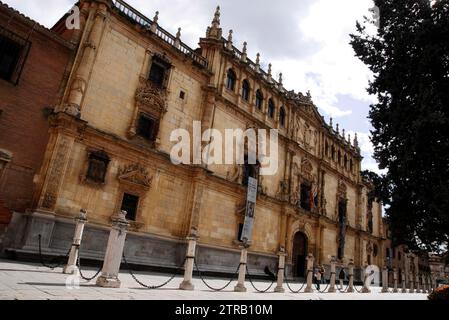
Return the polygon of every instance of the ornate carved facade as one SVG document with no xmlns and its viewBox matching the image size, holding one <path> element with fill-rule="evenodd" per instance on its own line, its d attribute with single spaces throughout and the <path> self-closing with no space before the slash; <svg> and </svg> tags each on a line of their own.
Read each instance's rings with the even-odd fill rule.
<svg viewBox="0 0 449 320">
<path fill-rule="evenodd" d="M 177 251 L 192 228 L 196 228 L 200 237 L 198 248 L 199 263 L 210 270 L 231 272 L 238 257 L 239 236 L 242 220 L 241 209 L 246 197 L 245 176 L 252 175 L 259 179 L 259 194 L 257 199 L 253 239 L 249 259 L 263 269 L 267 265 L 275 269 L 279 249 L 286 248 L 288 270 L 300 274 L 304 256 L 311 252 L 320 264 L 328 264 L 332 256 L 338 257 L 341 264 L 353 259 L 358 267 L 368 263 L 368 242 L 382 248 L 381 205 L 373 202 L 373 233 L 367 232 L 366 209 L 361 200 L 369 192 L 369 186 L 360 177 L 362 159 L 356 136 L 352 141 L 341 135 L 338 128 L 325 122 L 314 104 L 310 93 L 304 94 L 286 90 L 281 82 L 273 79 L 271 69 L 266 72 L 260 67 L 260 54 L 255 63 L 247 57 L 246 46 L 240 51 L 232 45 L 232 34 L 226 41 L 222 36 L 219 9 L 198 48 L 193 50 L 160 27 L 157 22 L 144 17 L 123 1 L 81 1 L 83 39 L 92 39 L 93 47 L 82 46 L 76 59 L 66 93 L 52 117 L 51 143 L 47 147 L 45 162 L 40 173 L 46 182 L 39 187 L 36 196 L 40 200 L 33 210 L 51 213 L 59 217 L 73 217 L 82 208 L 86 209 L 91 223 L 107 226 L 118 210 L 125 207 L 134 212 L 135 243 L 127 254 L 144 263 L 174 266 Z M 173 130 L 181 128 L 193 134 L 193 121 L 201 121 L 201 130 L 214 129 L 224 133 L 224 129 L 279 129 L 279 166 L 275 175 L 263 177 L 246 165 L 174 165 L 169 156 L 174 143 L 169 138 Z M 103 186 L 94 186 L 81 182 L 79 178 L 85 171 L 85 160 L 89 150 L 103 150 L 110 158 Z M 78 91 L 78 79 L 90 77 L 82 91 Z M 80 111 L 78 116 L 65 112 L 67 104 Z M 377 263 L 381 264 L 382 258 L 379 253 Z M 98 15 L 88 15 L 92 9 Z"/>
</svg>

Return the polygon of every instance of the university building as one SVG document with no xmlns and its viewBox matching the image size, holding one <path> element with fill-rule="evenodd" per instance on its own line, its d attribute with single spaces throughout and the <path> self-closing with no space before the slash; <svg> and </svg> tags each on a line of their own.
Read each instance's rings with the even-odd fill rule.
<svg viewBox="0 0 449 320">
<path fill-rule="evenodd" d="M 112 217 L 124 209 L 131 224 L 124 253 L 131 263 L 164 268 L 178 267 L 185 258 L 186 237 L 195 229 L 198 235 L 197 259 L 201 269 L 213 272 L 233 273 L 239 264 L 242 228 L 244 221 L 248 176 L 258 179 L 258 193 L 252 239 L 249 250 L 249 269 L 262 275 L 265 267 L 276 270 L 279 252 L 287 252 L 287 273 L 291 276 L 304 276 L 306 255 L 312 253 L 317 264 L 328 265 L 334 256 L 342 267 L 353 260 L 358 271 L 368 263 L 383 266 L 386 252 L 380 204 L 370 197 L 372 186 L 361 178 L 361 156 L 357 137 L 349 137 L 336 125 L 326 123 L 314 104 L 311 95 L 285 89 L 280 78 L 274 79 L 270 69 L 262 70 L 259 54 L 253 61 L 248 57 L 246 43 L 241 51 L 233 45 L 232 34 L 221 30 L 219 7 L 196 50 L 182 42 L 181 30 L 174 36 L 162 28 L 157 15 L 151 20 L 121 0 L 84 0 L 79 2 L 81 30 L 67 30 L 64 16 L 50 31 L 75 46 L 66 85 L 49 118 L 48 140 L 40 169 L 33 178 L 34 201 L 25 210 L 15 211 L 6 238 L 5 249 L 8 254 L 23 255 L 37 252 L 39 235 L 42 235 L 42 249 L 45 254 L 64 254 L 71 245 L 75 218 L 82 208 L 88 211 L 88 221 L 81 248 L 81 257 L 96 260 L 103 258 Z M 188 164 L 174 165 L 170 159 L 170 152 L 175 143 L 170 141 L 171 131 L 181 128 L 193 133 L 193 121 L 201 121 L 202 131 L 215 128 L 224 135 L 225 129 L 277 129 L 279 133 L 279 167 L 275 175 L 260 176 L 261 164 L 225 165 Z"/>
</svg>

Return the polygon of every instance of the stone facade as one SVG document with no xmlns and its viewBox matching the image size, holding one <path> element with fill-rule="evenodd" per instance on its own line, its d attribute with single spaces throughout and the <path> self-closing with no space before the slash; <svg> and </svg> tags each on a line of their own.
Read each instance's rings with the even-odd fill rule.
<svg viewBox="0 0 449 320">
<path fill-rule="evenodd" d="M 328 265 L 333 255 L 337 257 L 337 267 L 347 265 L 352 258 L 357 269 L 369 264 L 383 264 L 384 240 L 380 204 L 369 197 L 370 185 L 361 178 L 361 157 L 357 137 L 349 138 L 339 128 L 325 122 L 313 103 L 311 95 L 288 91 L 268 72 L 261 70 L 259 56 L 255 63 L 247 57 L 246 48 L 240 51 L 232 45 L 232 38 L 223 39 L 218 9 L 205 37 L 200 39 L 200 48 L 194 51 L 181 42 L 180 31 L 175 38 L 157 24 L 157 16 L 152 20 L 144 17 L 121 1 L 81 1 L 81 29 L 78 53 L 64 95 L 50 120 L 50 136 L 42 167 L 36 181 L 36 205 L 29 215 L 17 217 L 15 227 L 19 228 L 24 222 L 37 228 L 28 228 L 22 242 L 11 241 L 10 251 L 22 252 L 36 246 L 36 238 L 42 225 L 49 226 L 46 247 L 49 251 L 63 238 L 69 240 L 67 221 L 77 215 L 81 208 L 87 210 L 89 219 L 81 252 L 92 257 L 104 255 L 105 229 L 129 197 L 136 200 L 125 251 L 132 262 L 171 268 L 182 261 L 186 243 L 185 239 L 193 228 L 198 230 L 197 258 L 201 268 L 212 272 L 234 272 L 240 257 L 238 233 L 244 218 L 246 191 L 243 181 L 245 166 L 219 165 L 174 165 L 170 160 L 170 152 L 175 143 L 169 141 L 172 130 L 182 128 L 193 134 L 193 121 L 201 121 L 201 130 L 215 129 L 224 134 L 224 129 L 279 129 L 279 168 L 274 176 L 259 176 L 259 191 L 256 208 L 254 231 L 248 258 L 250 268 L 259 273 L 267 266 L 274 270 L 277 264 L 279 250 L 286 248 L 286 266 L 289 274 L 301 276 L 307 254 L 313 253 L 316 263 Z M 143 136 L 139 126 L 146 121 L 144 115 L 152 120 L 151 135 Z M 105 174 L 93 178 L 90 173 L 94 161 L 100 162 Z M 310 208 L 301 208 L 301 193 L 311 195 Z M 62 23 L 54 29 L 66 35 Z"/>
</svg>

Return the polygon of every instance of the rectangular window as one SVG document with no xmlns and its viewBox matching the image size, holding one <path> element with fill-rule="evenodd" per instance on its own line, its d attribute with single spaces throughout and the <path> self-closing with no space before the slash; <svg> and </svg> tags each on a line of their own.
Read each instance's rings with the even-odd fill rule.
<svg viewBox="0 0 449 320">
<path fill-rule="evenodd" d="M 302 209 L 309 211 L 311 210 L 311 201 L 312 203 L 311 196 L 311 185 L 301 184 L 301 188 L 300 193 L 301 191 L 300 198 L 300 205 Z"/>
<path fill-rule="evenodd" d="M 184 91 L 180 91 L 180 99 L 183 99 L 184 101 L 185 97 L 185 92 Z"/>
<path fill-rule="evenodd" d="M 164 82 L 166 70 L 163 66 L 157 63 L 153 62 L 150 70 L 149 79 L 153 84 L 161 88 L 164 84 Z"/>
<path fill-rule="evenodd" d="M 244 224 L 240 223 L 239 225 L 238 234 L 237 240 L 240 241 L 241 241 L 241 239 L 243 231 Z"/>
<path fill-rule="evenodd" d="M 157 121 L 149 116 L 145 114 L 140 114 L 140 116 L 138 120 L 137 133 L 140 136 L 150 141 L 154 141 L 156 133 Z"/>
<path fill-rule="evenodd" d="M 127 212 L 126 219 L 129 220 L 135 221 L 136 220 L 137 212 L 139 201 L 139 197 L 126 193 L 124 193 L 122 203 L 121 210 Z"/>
<path fill-rule="evenodd" d="M 7 30 L 3 28 L 0 28 L 0 78 L 7 81 L 17 84 L 27 55 L 30 47 L 30 42 Z"/>
</svg>

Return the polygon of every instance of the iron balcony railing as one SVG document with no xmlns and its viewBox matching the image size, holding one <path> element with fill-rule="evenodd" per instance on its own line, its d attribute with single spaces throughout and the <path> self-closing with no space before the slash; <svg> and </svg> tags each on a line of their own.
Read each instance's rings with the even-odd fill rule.
<svg viewBox="0 0 449 320">
<path fill-rule="evenodd" d="M 195 63 L 202 67 L 207 68 L 208 66 L 207 60 L 205 58 L 198 54 L 191 48 L 184 43 L 180 41 L 178 46 L 176 42 L 176 37 L 171 34 L 167 31 L 159 26 L 158 26 L 155 34 L 161 39 L 192 59 Z M 114 7 L 118 10 L 118 12 L 132 21 L 148 29 L 153 23 L 151 20 L 125 2 L 121 0 L 113 0 Z"/>
</svg>

